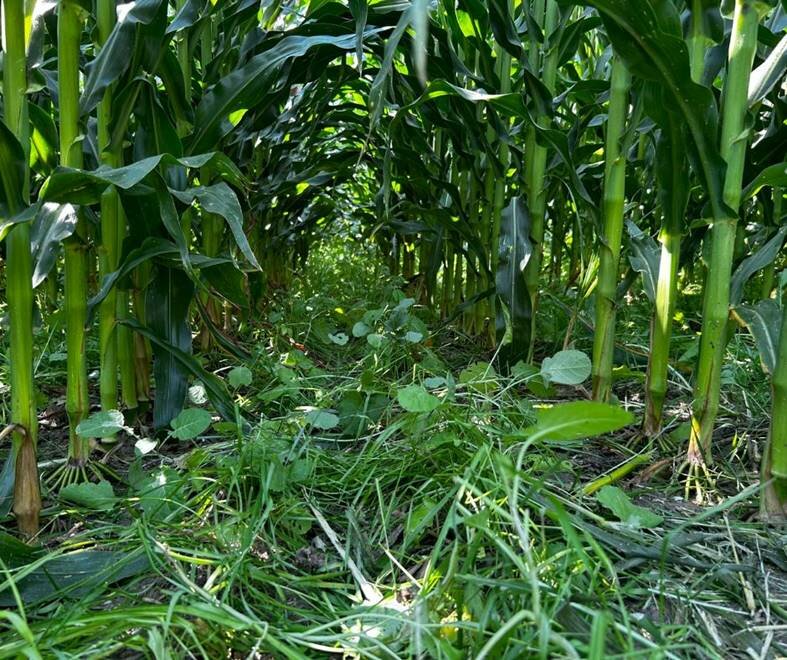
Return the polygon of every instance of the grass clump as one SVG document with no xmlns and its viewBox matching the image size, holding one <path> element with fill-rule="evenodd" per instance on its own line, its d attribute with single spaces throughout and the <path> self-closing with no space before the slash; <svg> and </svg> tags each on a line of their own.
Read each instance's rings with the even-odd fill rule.
<svg viewBox="0 0 787 660">
<path fill-rule="evenodd" d="M 231 364 L 218 369 L 235 387 L 235 399 L 247 425 L 216 421 L 197 439 L 167 438 L 154 451 L 131 437 L 112 456 L 113 465 L 127 480 L 92 484 L 68 498 L 49 493 L 41 548 L 31 549 L 2 536 L 7 562 L 0 595 L 9 614 L 0 641 L 0 655 L 87 657 L 317 657 L 336 653 L 369 658 L 444 657 L 744 657 L 749 652 L 773 658 L 787 650 L 783 629 L 787 588 L 783 533 L 756 522 L 752 473 L 756 458 L 737 448 L 718 466 L 716 505 L 702 509 L 681 497 L 681 483 L 657 468 L 669 443 L 641 446 L 634 425 L 591 439 L 522 433 L 544 421 L 542 411 L 580 394 L 584 384 L 561 387 L 521 367 L 504 376 L 456 330 L 442 327 L 392 280 L 371 300 L 360 287 L 348 286 L 333 299 L 314 296 L 309 278 L 265 311 L 279 332 L 248 337 L 254 354 L 245 372 L 230 377 Z M 634 459 L 633 470 L 586 495 L 582 488 Z M 199 384 L 191 393 L 193 407 L 200 407 Z M 331 266 L 317 261 L 312 278 Z"/>
</svg>

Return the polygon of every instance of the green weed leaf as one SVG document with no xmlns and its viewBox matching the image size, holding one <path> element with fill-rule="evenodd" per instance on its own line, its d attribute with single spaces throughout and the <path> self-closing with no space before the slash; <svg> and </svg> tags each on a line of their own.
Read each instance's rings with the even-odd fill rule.
<svg viewBox="0 0 787 660">
<path fill-rule="evenodd" d="M 212 419 L 211 415 L 208 411 L 198 408 L 188 408 L 181 411 L 171 422 L 172 431 L 170 435 L 179 440 L 187 440 L 195 438 L 207 430 L 211 423 Z"/>
<path fill-rule="evenodd" d="M 336 345 L 343 346 L 347 344 L 349 340 L 348 334 L 341 332 L 338 333 L 332 333 L 328 335 L 329 340 Z"/>
<path fill-rule="evenodd" d="M 352 335 L 357 338 L 365 337 L 371 332 L 371 328 L 367 324 L 362 321 L 358 321 L 360 322 L 355 323 L 352 329 Z"/>
<path fill-rule="evenodd" d="M 499 382 L 496 380 L 497 374 L 494 368 L 489 363 L 483 362 L 476 362 L 460 372 L 458 380 L 460 384 L 467 385 L 469 389 L 482 394 L 488 394 L 499 389 Z"/>
<path fill-rule="evenodd" d="M 323 410 L 312 410 L 307 413 L 306 418 L 309 423 L 314 427 L 321 430 L 329 430 L 335 428 L 339 423 L 339 417 L 333 413 Z"/>
<path fill-rule="evenodd" d="M 400 389 L 397 393 L 397 400 L 401 407 L 408 412 L 421 413 L 427 413 L 436 409 L 441 403 L 438 398 L 426 391 L 424 387 L 420 385 L 412 384 Z"/>
<path fill-rule="evenodd" d="M 623 490 L 615 486 L 604 486 L 597 495 L 598 502 L 611 511 L 627 526 L 635 529 L 656 527 L 662 523 L 663 517 L 644 507 L 634 504 Z"/>
<path fill-rule="evenodd" d="M 243 366 L 239 366 L 230 370 L 227 376 L 227 379 L 231 387 L 237 389 L 241 387 L 250 385 L 252 383 L 253 377 L 251 370 Z"/>
<path fill-rule="evenodd" d="M 373 333 L 366 335 L 367 343 L 374 348 L 379 348 L 382 344 L 385 338 L 379 334 Z"/>
<path fill-rule="evenodd" d="M 113 436 L 120 431 L 125 429 L 125 421 L 122 413 L 117 410 L 109 410 L 95 413 L 78 424 L 76 431 L 79 436 L 83 438 L 101 438 Z"/>
<path fill-rule="evenodd" d="M 147 454 L 155 449 L 157 444 L 156 441 L 148 438 L 141 438 L 136 441 L 134 447 L 143 455 Z"/>
<path fill-rule="evenodd" d="M 536 413 L 537 423 L 525 431 L 529 435 L 537 435 L 544 439 L 563 441 L 579 440 L 615 431 L 632 423 L 634 418 L 631 413 L 618 406 L 600 402 L 590 401 L 572 401 L 545 408 L 538 409 Z"/>
<path fill-rule="evenodd" d="M 60 492 L 60 498 L 68 502 L 90 509 L 101 511 L 110 510 L 117 500 L 111 484 L 104 480 L 97 483 L 87 482 L 70 484 L 63 487 Z"/>
<path fill-rule="evenodd" d="M 540 374 L 546 383 L 552 383 L 564 385 L 579 385 L 589 377 L 591 372 L 591 361 L 585 353 L 575 350 L 563 350 L 550 357 L 545 358 L 542 363 Z"/>
</svg>

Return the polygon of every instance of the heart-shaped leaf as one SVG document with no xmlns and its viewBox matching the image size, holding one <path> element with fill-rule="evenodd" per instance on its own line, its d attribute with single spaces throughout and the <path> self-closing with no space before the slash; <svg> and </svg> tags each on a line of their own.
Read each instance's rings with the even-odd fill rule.
<svg viewBox="0 0 787 660">
<path fill-rule="evenodd" d="M 173 437 L 180 440 L 187 440 L 195 438 L 207 430 L 212 421 L 212 415 L 207 411 L 200 408 L 186 408 L 179 413 L 171 422 L 172 430 L 170 434 Z"/>
<path fill-rule="evenodd" d="M 125 421 L 122 413 L 117 410 L 108 410 L 95 413 L 78 424 L 76 430 L 77 434 L 83 438 L 100 438 L 111 437 L 120 431 L 125 429 Z"/>
<path fill-rule="evenodd" d="M 397 400 L 403 409 L 408 412 L 421 413 L 427 413 L 436 409 L 441 404 L 440 399 L 431 394 L 421 385 L 413 384 L 400 389 L 397 393 Z"/>
<path fill-rule="evenodd" d="M 550 357 L 545 358 L 542 363 L 540 374 L 546 383 L 552 383 L 566 385 L 579 385 L 589 377 L 591 372 L 591 361 L 585 353 L 575 350 L 563 350 Z"/>
<path fill-rule="evenodd" d="M 253 377 L 251 370 L 243 366 L 238 366 L 230 370 L 227 376 L 227 379 L 231 387 L 237 389 L 241 387 L 250 385 L 252 383 Z"/>
</svg>

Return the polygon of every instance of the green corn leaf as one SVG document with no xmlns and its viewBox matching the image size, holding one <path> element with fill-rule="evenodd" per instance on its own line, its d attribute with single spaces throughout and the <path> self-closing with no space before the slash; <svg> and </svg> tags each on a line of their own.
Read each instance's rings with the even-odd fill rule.
<svg viewBox="0 0 787 660">
<path fill-rule="evenodd" d="M 180 255 L 182 266 L 187 273 L 192 274 L 192 264 L 189 249 L 188 240 L 171 195 L 162 177 L 156 173 L 146 179 L 153 189 L 158 202 L 158 210 L 162 224 L 177 246 Z"/>
<path fill-rule="evenodd" d="M 188 189 L 184 191 L 170 190 L 171 194 L 182 202 L 189 204 L 196 200 L 207 211 L 218 215 L 225 219 L 236 243 L 241 252 L 247 260 L 255 269 L 262 270 L 249 244 L 243 229 L 243 216 L 240 204 L 234 191 L 224 181 L 213 185 Z"/>
<path fill-rule="evenodd" d="M 595 16 L 590 16 L 573 21 L 567 25 L 561 34 L 558 49 L 559 53 L 556 66 L 560 67 L 576 55 L 580 43 L 587 33 L 597 28 L 601 25 L 601 21 L 599 17 Z"/>
<path fill-rule="evenodd" d="M 194 292 L 194 285 L 187 275 L 181 271 L 160 266 L 158 273 L 148 287 L 145 304 L 147 326 L 150 330 L 163 340 L 167 346 L 175 347 L 185 354 L 190 354 L 192 349 L 192 338 L 188 320 L 190 305 Z M 156 385 L 156 395 L 154 403 L 154 424 L 156 428 L 162 428 L 168 425 L 182 410 L 188 387 L 188 372 L 184 371 L 176 355 L 166 347 L 153 343 L 154 363 L 153 371 Z"/>
<path fill-rule="evenodd" d="M 158 64 L 157 73 L 163 82 L 166 100 L 173 112 L 176 120 L 182 121 L 189 125 L 193 124 L 194 118 L 193 109 L 186 97 L 186 87 L 182 72 L 175 53 L 170 50 L 166 50 Z"/>
<path fill-rule="evenodd" d="M 106 89 L 120 78 L 131 64 L 134 50 L 137 27 L 149 24 L 158 16 L 163 0 L 136 0 L 125 7 L 125 11 L 120 14 L 111 34 L 100 50 L 94 61 L 90 64 L 80 100 L 80 113 L 86 115 L 93 111 L 101 100 Z"/>
<path fill-rule="evenodd" d="M 209 8 L 207 0 L 187 0 L 179 9 L 165 30 L 165 34 L 176 34 L 182 31 L 195 26 L 199 20 L 205 13 L 206 8 Z"/>
<path fill-rule="evenodd" d="M 64 598 L 73 599 L 102 590 L 116 582 L 144 572 L 150 567 L 149 559 L 143 550 L 131 552 L 94 550 L 81 550 L 67 554 L 50 553 L 39 558 L 32 556 L 20 571 L 21 575 L 15 579 L 15 585 L 24 604 L 30 605 Z M 16 598 L 7 579 L 0 587 L 0 607 L 16 607 Z M 5 547 L 0 552 L 5 553 Z"/>
<path fill-rule="evenodd" d="M 170 154 L 176 157 L 182 156 L 183 146 L 175 127 L 161 103 L 156 88 L 151 84 L 146 82 L 141 85 L 134 110 L 134 116 L 138 122 L 134 136 L 134 154 L 136 159 L 140 160 L 146 157 L 164 153 Z M 177 92 L 175 99 L 177 101 Z"/>
<path fill-rule="evenodd" d="M 12 446 L 2 462 L 2 467 L 0 470 L 0 516 L 4 517 L 8 515 L 11 511 L 13 503 L 13 494 L 15 478 L 16 452 Z"/>
<path fill-rule="evenodd" d="M 739 305 L 743 298 L 744 288 L 749 279 L 756 273 L 772 263 L 778 257 L 787 236 L 787 224 L 777 230 L 774 235 L 762 247 L 742 261 L 733 274 L 730 283 L 730 304 L 734 306 Z"/>
<path fill-rule="evenodd" d="M 762 363 L 767 372 L 772 374 L 776 363 L 782 317 L 782 313 L 776 301 L 768 299 L 760 301 L 754 305 L 745 305 L 734 307 L 735 311 L 747 326 L 754 337 Z"/>
<path fill-rule="evenodd" d="M 770 92 L 784 77 L 787 66 L 787 33 L 781 39 L 761 64 L 753 70 L 750 77 L 748 93 L 748 103 L 750 107 L 764 99 Z"/>
<path fill-rule="evenodd" d="M 147 338 L 153 345 L 170 354 L 182 370 L 203 383 L 207 396 L 221 417 L 227 421 L 236 422 L 235 406 L 232 398 L 223 383 L 218 377 L 204 369 L 195 357 L 171 344 L 133 319 L 124 319 L 121 323 Z"/>
<path fill-rule="evenodd" d="M 357 40 L 355 34 L 337 36 L 319 34 L 311 36 L 290 35 L 282 39 L 269 49 L 250 59 L 248 63 L 234 70 L 223 78 L 203 96 L 195 111 L 195 126 L 188 149 L 190 153 L 200 152 L 207 147 L 217 144 L 230 129 L 227 118 L 233 111 L 253 107 L 266 95 L 271 94 L 282 83 L 278 81 L 284 67 L 293 60 L 308 55 L 312 58 L 325 49 L 331 55 L 355 49 Z M 364 32 L 367 37 L 382 31 L 378 28 Z"/>
<path fill-rule="evenodd" d="M 123 262 L 117 270 L 109 274 L 102 280 L 100 289 L 93 298 L 88 301 L 88 318 L 92 318 L 93 313 L 97 306 L 104 300 L 111 289 L 132 272 L 140 265 L 157 257 L 166 256 L 178 256 L 178 249 L 174 244 L 164 239 L 156 238 L 147 238 L 140 247 L 130 251 Z"/>
<path fill-rule="evenodd" d="M 33 288 L 39 286 L 50 272 L 58 257 L 62 242 L 73 234 L 76 229 L 78 220 L 78 211 L 72 204 L 43 203 L 38 206 L 36 216 L 31 229 L 31 244 L 33 255 L 34 270 L 33 275 Z"/>
<path fill-rule="evenodd" d="M 355 49 L 356 58 L 358 62 L 359 74 L 363 73 L 363 39 L 366 28 L 368 17 L 368 13 L 369 9 L 367 0 L 349 0 L 349 8 L 356 22 L 356 29 L 355 36 L 356 40 Z"/>
<path fill-rule="evenodd" d="M 782 162 L 767 167 L 759 172 L 751 182 L 747 184 L 742 192 L 742 199 L 745 200 L 750 198 L 757 194 L 763 187 L 787 187 L 787 162 Z"/>
<path fill-rule="evenodd" d="M 544 128 L 534 118 L 525 103 L 522 93 L 490 94 L 480 91 L 467 89 L 439 79 L 430 83 L 421 95 L 402 110 L 415 108 L 428 102 L 445 96 L 456 97 L 474 104 L 482 103 L 491 105 L 502 114 L 524 120 L 535 129 L 538 143 L 553 148 L 565 165 L 569 181 L 576 196 L 581 199 L 585 207 L 593 213 L 596 208 L 596 202 L 580 178 L 566 133 L 560 130 Z M 538 80 L 536 76 L 528 73 L 524 79 L 531 85 L 530 96 L 535 99 L 545 99 L 549 97 L 549 93 Z M 399 112 L 394 119 L 394 126 L 408 116 L 406 112 Z M 544 111 L 551 113 L 551 104 L 544 101 Z"/>
<path fill-rule="evenodd" d="M 51 116 L 47 111 L 35 104 L 29 104 L 28 109 L 31 125 L 31 152 L 30 165 L 31 169 L 47 174 L 58 165 L 58 140 L 57 129 Z"/>
<path fill-rule="evenodd" d="M 643 290 L 650 301 L 655 301 L 656 284 L 658 280 L 659 270 L 660 249 L 654 240 L 637 227 L 631 220 L 625 220 L 629 239 L 629 261 L 633 269 L 642 275 Z"/>
<path fill-rule="evenodd" d="M 228 354 L 232 355 L 241 360 L 248 360 L 252 357 L 241 346 L 233 342 L 222 333 L 216 325 L 201 300 L 199 296 L 194 298 L 201 320 L 219 346 L 221 346 Z"/>
<path fill-rule="evenodd" d="M 0 239 L 4 236 L 5 231 L 12 223 L 11 218 L 26 206 L 22 194 L 24 187 L 26 164 L 24 152 L 20 143 L 4 122 L 0 121 Z"/>
<path fill-rule="evenodd" d="M 509 8 L 509 4 L 508 0 L 488 0 L 489 20 L 496 42 L 510 54 L 514 58 L 520 59 L 522 51 L 522 41 L 518 34 Z"/>
<path fill-rule="evenodd" d="M 220 296 L 239 308 L 246 309 L 250 306 L 244 286 L 244 275 L 232 261 L 227 260 L 211 265 L 201 265 L 200 270 L 200 276 L 209 287 Z M 191 262 L 194 263 L 194 255 Z"/>
<path fill-rule="evenodd" d="M 62 167 L 57 168 L 44 184 L 39 197 L 43 201 L 80 204 L 88 205 L 98 203 L 107 186 L 111 185 L 123 190 L 129 190 L 140 184 L 155 170 L 160 166 L 180 166 L 189 169 L 198 169 L 209 165 L 212 173 L 238 188 L 244 188 L 247 182 L 236 166 L 226 155 L 216 152 L 193 156 L 178 158 L 170 154 L 162 154 L 145 158 L 134 163 L 120 168 L 111 168 L 103 166 L 91 171 Z"/>
<path fill-rule="evenodd" d="M 680 117 L 674 112 L 665 108 L 664 116 L 660 123 L 661 131 L 657 140 L 655 158 L 655 176 L 664 219 L 662 225 L 665 231 L 680 234 L 684 233 L 685 214 L 690 194 L 690 179 L 689 164 L 685 147 Z M 663 103 L 663 94 L 660 99 L 653 99 L 647 106 Z M 654 271 L 658 275 L 658 267 Z"/>
<path fill-rule="evenodd" d="M 530 220 L 525 201 L 521 198 L 517 197 L 512 199 L 501 215 L 498 268 L 496 276 L 496 290 L 499 298 L 508 309 L 508 320 L 502 309 L 498 309 L 496 323 L 498 341 L 502 341 L 506 334 L 509 321 L 511 328 L 511 340 L 506 350 L 506 359 L 512 363 L 526 358 L 529 347 L 532 318 L 531 298 L 526 286 L 524 270 L 533 250 L 529 238 Z"/>
</svg>

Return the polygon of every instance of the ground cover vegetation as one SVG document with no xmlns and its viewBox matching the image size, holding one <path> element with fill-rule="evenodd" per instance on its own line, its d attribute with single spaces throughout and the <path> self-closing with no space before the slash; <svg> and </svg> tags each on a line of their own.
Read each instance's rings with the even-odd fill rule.
<svg viewBox="0 0 787 660">
<path fill-rule="evenodd" d="M 787 275 L 784 189 L 787 184 L 787 6 L 774 0 L 509 0 L 409 1 L 100 0 L 2 0 L 2 94 L 0 98 L 0 407 L 3 465 L 0 476 L 1 657 L 570 657 L 779 657 L 787 654 Z"/>
</svg>

